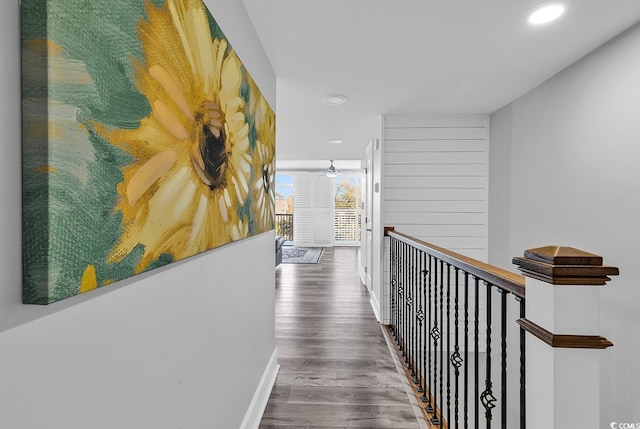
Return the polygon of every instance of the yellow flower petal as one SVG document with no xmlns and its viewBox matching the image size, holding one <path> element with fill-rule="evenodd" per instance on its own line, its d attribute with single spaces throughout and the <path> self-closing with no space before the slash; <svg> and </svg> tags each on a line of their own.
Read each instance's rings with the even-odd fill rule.
<svg viewBox="0 0 640 429">
<path fill-rule="evenodd" d="M 57 170 L 55 167 L 47 166 L 49 165 L 45 165 L 43 166 L 38 167 L 34 170 L 37 172 L 50 172 L 54 173 L 58 171 Z"/>
<path fill-rule="evenodd" d="M 188 28 L 191 39 L 190 47 L 194 52 L 195 62 L 198 68 L 195 75 L 201 77 L 203 82 L 203 88 L 205 93 L 210 93 L 210 85 L 213 80 L 213 75 L 215 71 L 212 55 L 212 43 L 207 16 L 199 9 L 191 8 L 185 18 L 184 23 Z"/>
<path fill-rule="evenodd" d="M 177 139 L 182 140 L 189 138 L 189 133 L 185 129 L 181 122 L 176 118 L 162 101 L 156 100 L 154 103 L 153 115 L 163 127 Z"/>
<path fill-rule="evenodd" d="M 183 166 L 171 172 L 159 187 L 153 196 L 149 201 L 149 219 L 159 225 L 163 223 L 174 224 L 176 219 L 175 211 L 185 212 L 186 208 L 182 206 L 185 196 L 190 202 L 192 193 L 196 190 L 192 182 L 187 167 Z"/>
<path fill-rule="evenodd" d="M 95 266 L 90 263 L 84 270 L 79 289 L 79 293 L 83 293 L 97 288 L 97 280 Z"/>
<path fill-rule="evenodd" d="M 127 197 L 130 205 L 135 204 L 142 195 L 164 174 L 173 166 L 176 161 L 177 157 L 176 153 L 172 150 L 166 150 L 158 154 L 141 166 L 129 181 L 127 188 Z"/>
<path fill-rule="evenodd" d="M 242 82 L 241 64 L 234 51 L 232 51 L 222 64 L 221 81 L 220 79 L 221 85 L 219 93 L 219 100 L 222 108 L 225 112 L 229 112 L 232 109 L 237 109 L 237 107 L 229 106 L 227 105 L 232 101 L 237 102 L 239 92 Z"/>
<path fill-rule="evenodd" d="M 171 218 L 174 222 L 179 220 L 185 215 L 190 215 L 189 211 L 192 207 L 192 201 L 196 190 L 196 186 L 189 176 L 189 171 L 186 167 L 182 167 L 179 171 L 174 174 L 172 178 L 163 185 L 163 190 L 169 190 L 169 192 L 173 193 L 173 200 L 169 202 L 173 208 L 171 212 Z"/>
<path fill-rule="evenodd" d="M 213 44 L 213 48 L 212 51 L 214 56 L 215 66 L 215 70 L 221 70 L 223 64 L 224 58 L 224 54 L 227 48 L 227 44 L 226 40 L 216 39 Z M 220 90 L 220 77 L 217 75 L 213 82 L 214 86 L 212 89 L 212 92 L 217 94 Z"/>
<path fill-rule="evenodd" d="M 220 197 L 218 204 L 222 218 L 225 223 L 228 222 L 228 213 L 226 208 L 225 201 L 223 197 Z"/>
<path fill-rule="evenodd" d="M 231 206 L 231 202 L 229 194 L 227 189 L 225 189 L 223 193 L 224 200 L 226 204 L 226 206 Z"/>
<path fill-rule="evenodd" d="M 191 233 L 189 239 L 190 245 L 193 245 L 200 232 L 202 225 L 206 212 L 208 205 L 208 199 L 203 195 L 201 195 L 196 212 L 193 218 L 192 225 Z"/>
<path fill-rule="evenodd" d="M 183 3 L 171 1 L 167 1 L 167 6 L 170 12 L 170 16 L 173 22 L 173 26 L 178 34 L 183 47 L 180 51 L 186 56 L 191 67 L 192 75 L 197 77 L 197 68 L 195 59 L 191 49 L 190 40 L 186 28 L 183 27 L 184 18 L 186 14 L 185 7 Z"/>
<path fill-rule="evenodd" d="M 149 70 L 150 75 L 156 79 L 160 83 L 167 93 L 180 109 L 184 113 L 185 117 L 192 120 L 193 118 L 193 113 L 186 100 L 183 93 L 174 80 L 164 68 L 158 65 L 152 65 Z"/>
</svg>

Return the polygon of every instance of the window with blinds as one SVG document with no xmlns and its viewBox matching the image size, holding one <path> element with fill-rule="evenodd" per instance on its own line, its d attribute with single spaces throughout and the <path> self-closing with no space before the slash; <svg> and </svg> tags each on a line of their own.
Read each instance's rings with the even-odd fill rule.
<svg viewBox="0 0 640 429">
<path fill-rule="evenodd" d="M 334 206 L 333 179 L 317 174 L 295 174 L 294 179 L 294 235 L 294 246 L 299 247 L 333 247 L 334 227 Z"/>
</svg>

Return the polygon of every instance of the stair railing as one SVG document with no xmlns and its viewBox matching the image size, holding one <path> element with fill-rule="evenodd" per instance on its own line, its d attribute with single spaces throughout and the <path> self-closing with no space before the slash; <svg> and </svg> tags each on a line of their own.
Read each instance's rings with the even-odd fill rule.
<svg viewBox="0 0 640 429">
<path fill-rule="evenodd" d="M 389 239 L 389 274 L 390 334 L 395 340 L 427 419 L 432 426 L 460 428 L 497 427 L 526 429 L 526 387 L 525 330 L 515 323 L 517 319 L 525 319 L 525 282 L 524 277 L 394 231 L 389 226 L 384 233 Z M 515 349 L 516 358 L 511 357 Z"/>
</svg>

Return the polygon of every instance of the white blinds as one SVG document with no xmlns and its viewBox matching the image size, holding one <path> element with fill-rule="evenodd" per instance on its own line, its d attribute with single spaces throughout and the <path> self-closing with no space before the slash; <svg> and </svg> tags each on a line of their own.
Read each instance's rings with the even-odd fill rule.
<svg viewBox="0 0 640 429">
<path fill-rule="evenodd" d="M 323 175 L 311 174 L 295 174 L 294 179 L 294 245 L 298 247 L 329 247 L 333 245 L 334 223 L 333 215 L 334 209 L 333 180 Z"/>
</svg>

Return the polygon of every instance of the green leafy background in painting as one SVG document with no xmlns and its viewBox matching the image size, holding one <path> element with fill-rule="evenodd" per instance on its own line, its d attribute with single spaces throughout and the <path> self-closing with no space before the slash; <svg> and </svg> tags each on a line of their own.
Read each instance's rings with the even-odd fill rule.
<svg viewBox="0 0 640 429">
<path fill-rule="evenodd" d="M 107 262 L 110 251 L 119 238 L 122 214 L 114 209 L 118 200 L 116 185 L 122 181 L 121 168 L 131 162 L 130 156 L 112 145 L 99 135 L 92 124 L 99 123 L 112 128 L 136 129 L 141 119 L 149 115 L 150 107 L 145 97 L 139 93 L 134 83 L 133 60 L 143 61 L 137 26 L 140 19 L 145 19 L 144 0 L 22 0 L 23 100 L 23 299 L 25 303 L 46 304 L 77 295 L 84 270 L 90 263 L 96 267 L 98 287 L 135 275 L 134 268 L 142 256 L 143 249 L 139 246 L 116 265 Z M 250 210 L 251 196 L 250 192 L 243 205 L 238 208 L 239 215 L 247 219 L 250 235 L 259 232 Z M 172 255 L 164 254 L 148 266 L 145 271 L 173 262 Z M 213 38 L 226 38 L 210 14 L 210 30 Z M 250 146 L 255 145 L 256 133 L 253 118 L 246 114 L 250 130 Z M 249 104 L 250 88 L 245 79 L 241 90 L 245 103 Z M 67 72 L 56 76 L 50 73 L 52 62 L 59 62 L 56 68 Z M 164 0 L 152 0 L 157 7 L 163 7 Z M 43 164 L 55 169 L 55 173 L 42 168 Z M 45 45 L 47 39 L 54 44 Z"/>
</svg>

